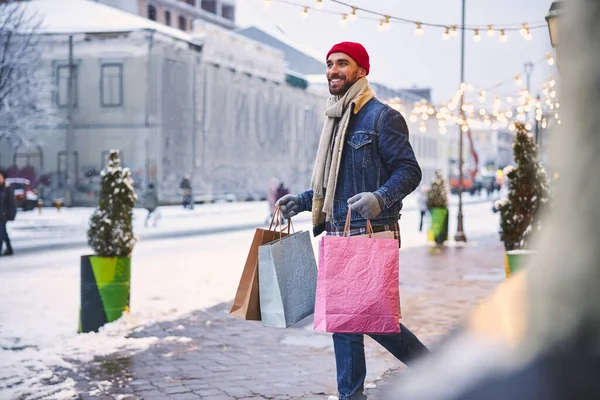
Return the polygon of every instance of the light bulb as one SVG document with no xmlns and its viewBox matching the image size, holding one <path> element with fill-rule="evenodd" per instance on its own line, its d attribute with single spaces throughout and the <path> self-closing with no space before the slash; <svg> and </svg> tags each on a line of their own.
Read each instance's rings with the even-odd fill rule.
<svg viewBox="0 0 600 400">
<path fill-rule="evenodd" d="M 269 8 L 271 5 L 271 1 L 269 0 L 264 0 L 264 6 L 265 8 Z"/>
<path fill-rule="evenodd" d="M 462 131 L 464 132 L 468 132 L 469 129 L 467 124 L 463 124 L 461 128 Z"/>
<path fill-rule="evenodd" d="M 552 66 L 553 64 L 554 66 L 555 61 L 551 54 L 552 53 L 548 53 L 546 57 L 547 59 L 548 65 Z"/>
<path fill-rule="evenodd" d="M 419 130 L 421 133 L 425 133 L 427 129 L 424 123 L 422 123 L 419 129 Z"/>
<path fill-rule="evenodd" d="M 479 33 L 479 30 L 478 29 L 474 29 L 474 41 L 477 43 L 481 41 L 481 37 Z"/>
<path fill-rule="evenodd" d="M 501 29 L 500 31 L 500 35 L 499 39 L 501 43 L 506 43 L 508 41 L 508 37 L 504 29 Z"/>
<path fill-rule="evenodd" d="M 532 36 L 530 32 L 529 28 L 526 29 L 526 34 L 524 36 L 525 40 L 530 41 L 532 38 Z"/>
<path fill-rule="evenodd" d="M 357 12 L 357 8 L 356 7 L 352 7 L 352 10 L 350 15 L 349 18 L 350 21 L 356 21 L 357 17 L 356 10 Z"/>
<path fill-rule="evenodd" d="M 304 7 L 301 15 L 303 17 L 301 18 L 306 18 L 308 15 L 308 7 Z"/>
<path fill-rule="evenodd" d="M 417 116 L 415 114 L 411 114 L 411 116 L 409 118 L 410 122 L 415 123 L 417 122 Z"/>
<path fill-rule="evenodd" d="M 385 16 L 385 18 L 382 26 L 384 31 L 388 31 L 390 28 L 389 16 Z"/>
<path fill-rule="evenodd" d="M 446 26 L 445 31 L 442 36 L 443 41 L 444 40 L 448 40 L 450 39 L 449 28 L 447 27 Z"/>
<path fill-rule="evenodd" d="M 515 77 L 515 82 L 518 87 L 520 87 L 524 84 L 523 83 L 522 79 L 521 79 L 519 74 L 516 74 Z"/>
<path fill-rule="evenodd" d="M 452 28 L 451 33 L 450 31 L 450 36 L 453 37 L 453 38 L 458 36 L 457 27 L 457 25 L 453 25 Z"/>
<path fill-rule="evenodd" d="M 522 26 L 522 28 L 520 29 L 520 33 L 523 37 L 524 36 L 528 33 L 528 28 L 527 23 L 523 23 Z"/>
<path fill-rule="evenodd" d="M 447 132 L 447 128 L 445 127 L 440 127 L 439 129 L 439 133 L 442 134 L 446 134 Z"/>
<path fill-rule="evenodd" d="M 342 18 L 340 22 L 342 26 L 346 26 L 348 23 L 348 18 L 347 14 L 344 14 L 343 13 Z"/>
<path fill-rule="evenodd" d="M 323 7 L 323 0 L 317 0 L 316 3 L 316 8 L 318 9 L 322 9 Z"/>
<path fill-rule="evenodd" d="M 532 127 L 531 123 L 527 123 L 525 127 L 527 130 L 531 130 L 532 128 Z"/>
<path fill-rule="evenodd" d="M 488 37 L 492 37 L 495 36 L 495 30 L 493 29 L 493 25 L 489 24 L 491 25 L 488 25 L 488 29 L 487 34 Z"/>
<path fill-rule="evenodd" d="M 424 34 L 424 30 L 422 29 L 421 24 L 420 22 L 416 22 L 416 27 L 415 34 L 418 36 L 422 36 Z"/>
</svg>

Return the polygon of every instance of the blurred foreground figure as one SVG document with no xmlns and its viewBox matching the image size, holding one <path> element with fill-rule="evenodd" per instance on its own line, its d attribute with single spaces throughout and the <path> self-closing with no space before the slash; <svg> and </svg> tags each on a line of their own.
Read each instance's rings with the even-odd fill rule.
<svg viewBox="0 0 600 400">
<path fill-rule="evenodd" d="M 554 192 L 554 210 L 537 242 L 538 253 L 518 280 L 516 275 L 505 282 L 500 290 L 507 290 L 527 278 L 521 292 L 526 296 L 521 308 L 524 326 L 516 330 L 519 334 L 509 337 L 493 329 L 474 329 L 470 326 L 450 339 L 410 373 L 402 377 L 386 396 L 391 399 L 413 400 L 417 399 L 490 400 L 500 399 L 525 400 L 600 399 L 600 303 L 600 223 L 600 209 L 598 205 L 600 160 L 600 114 L 597 110 L 600 99 L 600 33 L 598 29 L 600 18 L 600 2 L 596 0 L 572 0 L 564 3 L 564 14 L 560 18 L 560 40 L 557 58 L 562 81 L 562 124 L 555 127 L 551 139 L 554 143 L 551 158 L 553 166 L 561 175 Z M 490 324 L 503 318 L 519 323 L 519 310 L 514 308 L 508 313 L 489 314 Z M 492 308 L 510 307 L 511 295 L 496 298 Z"/>
</svg>

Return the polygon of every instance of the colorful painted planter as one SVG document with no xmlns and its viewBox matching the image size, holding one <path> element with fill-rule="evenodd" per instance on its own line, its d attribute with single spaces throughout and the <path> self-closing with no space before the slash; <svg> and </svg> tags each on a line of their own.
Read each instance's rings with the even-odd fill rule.
<svg viewBox="0 0 600 400">
<path fill-rule="evenodd" d="M 81 268 L 81 303 L 78 333 L 97 332 L 104 324 L 112 322 L 121 317 L 123 313 L 129 311 L 130 295 L 130 267 L 131 259 L 127 257 L 108 257 L 82 256 L 80 264 Z"/>
<path fill-rule="evenodd" d="M 529 250 L 513 250 L 505 252 L 505 269 L 506 277 L 508 277 L 525 266 L 531 256 L 535 254 L 535 251 Z"/>
<path fill-rule="evenodd" d="M 441 244 L 448 240 L 448 219 L 449 215 L 448 208 L 430 208 L 429 211 L 431 218 L 431 223 L 430 228 L 428 231 L 428 240 Z"/>
</svg>

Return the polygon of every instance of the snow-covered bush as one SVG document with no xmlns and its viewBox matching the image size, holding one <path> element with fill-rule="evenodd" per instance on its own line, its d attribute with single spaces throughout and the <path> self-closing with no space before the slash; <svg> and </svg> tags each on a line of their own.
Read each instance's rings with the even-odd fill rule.
<svg viewBox="0 0 600 400">
<path fill-rule="evenodd" d="M 88 232 L 88 243 L 94 250 L 97 256 L 104 257 L 126 257 L 130 256 L 134 245 L 137 240 L 133 233 L 132 222 L 133 209 L 137 196 L 133 187 L 130 169 L 121 167 L 118 150 L 111 150 L 106 168 L 101 171 L 101 187 L 98 207 L 92 215 Z"/>
<path fill-rule="evenodd" d="M 531 135 L 522 123 L 516 123 L 517 132 L 513 144 L 514 158 L 517 164 L 516 168 L 507 169 L 507 177 L 509 181 L 508 197 L 497 201 L 494 206 L 500 211 L 500 237 L 503 242 L 507 251 L 528 248 L 530 234 L 542 229 L 539 213 L 547 204 L 549 200 L 549 187 L 545 171 L 538 160 L 537 148 Z"/>
<path fill-rule="evenodd" d="M 444 179 L 440 170 L 435 170 L 434 178 L 431 184 L 431 188 L 428 193 L 427 206 L 429 209 L 434 208 L 447 208 L 448 204 L 447 193 Z"/>
</svg>

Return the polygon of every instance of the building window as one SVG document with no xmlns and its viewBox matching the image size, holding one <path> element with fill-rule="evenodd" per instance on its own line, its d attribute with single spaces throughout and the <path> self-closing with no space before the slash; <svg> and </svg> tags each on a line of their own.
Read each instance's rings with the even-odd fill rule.
<svg viewBox="0 0 600 400">
<path fill-rule="evenodd" d="M 101 68 L 101 80 L 100 84 L 101 104 L 104 107 L 118 107 L 123 105 L 123 68 L 122 64 L 103 64 Z"/>
<path fill-rule="evenodd" d="M 171 12 L 167 10 L 164 15 L 165 19 L 165 23 L 167 26 L 171 26 Z"/>
<path fill-rule="evenodd" d="M 57 66 L 56 73 L 56 104 L 60 107 L 67 107 L 69 99 L 68 94 L 69 68 L 69 64 L 65 65 L 61 65 Z M 76 107 L 77 106 L 78 80 L 77 67 L 75 64 L 73 67 L 73 106 Z"/>
<path fill-rule="evenodd" d="M 187 22 L 185 17 L 181 15 L 179 17 L 179 29 L 183 31 L 186 31 L 187 29 Z"/>
<path fill-rule="evenodd" d="M 184 0 L 186 3 L 190 5 L 195 7 L 196 5 L 196 1 L 194 0 Z"/>
<path fill-rule="evenodd" d="M 214 0 L 202 0 L 201 3 L 201 8 L 204 10 L 214 14 L 217 14 L 217 2 Z"/>
<path fill-rule="evenodd" d="M 234 6 L 222 4 L 222 14 L 223 18 L 224 18 L 234 22 L 235 18 Z"/>
<path fill-rule="evenodd" d="M 147 12 L 148 18 L 149 19 L 153 21 L 156 21 L 156 8 L 154 5 L 150 4 L 149 4 L 147 8 Z"/>
</svg>

